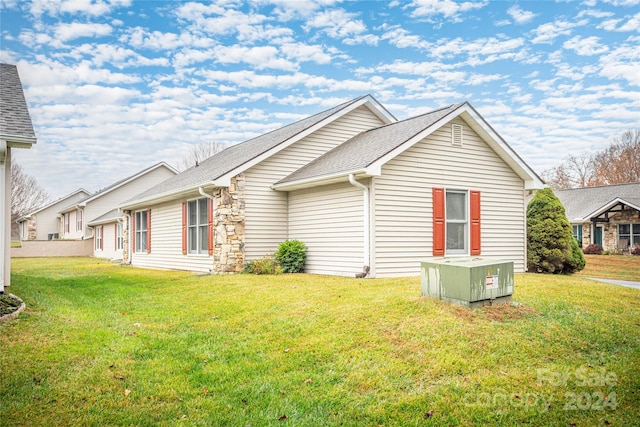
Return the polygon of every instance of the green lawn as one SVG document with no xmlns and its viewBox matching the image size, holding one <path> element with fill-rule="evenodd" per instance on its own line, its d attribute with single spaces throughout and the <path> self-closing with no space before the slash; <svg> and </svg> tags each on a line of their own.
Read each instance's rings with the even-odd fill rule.
<svg viewBox="0 0 640 427">
<path fill-rule="evenodd" d="M 177 425 L 182 426 L 370 426 L 517 425 L 544 426 L 638 425 L 640 414 L 640 291 L 573 277 L 526 274 L 517 275 L 514 299 L 524 305 L 470 311 L 441 301 L 420 297 L 419 278 L 369 280 L 307 275 L 254 276 L 250 275 L 207 276 L 136 269 L 87 258 L 12 260 L 13 283 L 9 291 L 23 298 L 28 308 L 16 320 L 0 324 L 0 425 L 25 426 Z"/>
</svg>

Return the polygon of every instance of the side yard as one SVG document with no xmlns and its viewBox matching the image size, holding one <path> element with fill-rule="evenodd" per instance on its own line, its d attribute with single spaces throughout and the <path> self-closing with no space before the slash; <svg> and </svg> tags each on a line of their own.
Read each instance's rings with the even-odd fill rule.
<svg viewBox="0 0 640 427">
<path fill-rule="evenodd" d="M 624 255 L 585 255 L 587 263 L 585 268 L 575 275 L 581 277 L 600 278 L 634 281 L 640 282 L 640 256 Z"/>
<path fill-rule="evenodd" d="M 14 259 L 11 292 L 25 300 L 28 309 L 13 321 L 0 324 L 0 425 L 76 425 L 295 426 L 382 425 L 386 426 L 501 425 L 634 425 L 640 417 L 640 291 L 574 277 L 517 274 L 514 299 L 523 305 L 495 307 L 472 311 L 437 300 L 420 297 L 419 278 L 363 280 L 313 275 L 255 276 L 251 275 L 197 276 L 190 273 L 142 270 L 88 258 Z"/>
</svg>

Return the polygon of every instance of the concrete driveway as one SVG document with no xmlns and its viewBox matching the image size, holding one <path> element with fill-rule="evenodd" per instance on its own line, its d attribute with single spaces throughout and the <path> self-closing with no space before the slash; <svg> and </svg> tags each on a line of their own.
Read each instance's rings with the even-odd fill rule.
<svg viewBox="0 0 640 427">
<path fill-rule="evenodd" d="M 588 279 L 591 280 L 617 285 L 634 288 L 640 290 L 640 282 L 632 281 L 613 280 L 609 279 L 591 278 Z"/>
</svg>

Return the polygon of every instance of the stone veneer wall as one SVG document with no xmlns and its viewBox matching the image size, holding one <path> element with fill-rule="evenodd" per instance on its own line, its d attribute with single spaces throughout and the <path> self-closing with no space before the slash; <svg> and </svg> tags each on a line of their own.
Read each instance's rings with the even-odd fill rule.
<svg viewBox="0 0 640 427">
<path fill-rule="evenodd" d="M 37 232 L 36 228 L 37 224 L 37 217 L 33 214 L 27 221 L 27 239 L 25 240 L 32 241 L 33 241 L 37 239 Z"/>
<path fill-rule="evenodd" d="M 216 190 L 214 207 L 214 273 L 234 273 L 241 272 L 244 267 L 245 221 L 245 174 L 240 174 L 231 179 L 230 187 Z"/>
<path fill-rule="evenodd" d="M 603 250 L 612 250 L 618 248 L 618 224 L 623 223 L 637 224 L 640 223 L 640 212 L 636 211 L 631 212 L 629 211 L 618 213 L 610 217 L 609 223 L 597 223 L 603 226 Z M 592 225 L 591 222 L 583 223 L 583 248 L 586 248 L 591 242 L 591 229 Z"/>
</svg>

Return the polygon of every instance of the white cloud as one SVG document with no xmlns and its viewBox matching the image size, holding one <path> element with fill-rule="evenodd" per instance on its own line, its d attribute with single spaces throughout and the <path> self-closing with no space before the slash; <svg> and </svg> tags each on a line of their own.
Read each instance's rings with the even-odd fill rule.
<svg viewBox="0 0 640 427">
<path fill-rule="evenodd" d="M 512 19 L 518 24 L 524 24 L 530 22 L 536 15 L 535 13 L 521 9 L 518 5 L 514 5 L 507 10 L 507 12 Z"/>
<path fill-rule="evenodd" d="M 83 55 L 91 57 L 94 65 L 98 67 L 108 64 L 117 68 L 122 69 L 129 67 L 156 66 L 168 66 L 170 63 L 166 57 L 152 58 L 147 58 L 132 50 L 123 48 L 119 46 L 107 44 L 83 44 L 73 50 L 73 53 L 79 53 Z"/>
<path fill-rule="evenodd" d="M 598 27 L 604 29 L 608 31 L 623 32 L 640 32 L 640 12 L 628 18 L 622 19 L 613 19 L 607 20 L 602 22 Z"/>
<path fill-rule="evenodd" d="M 380 28 L 384 33 L 380 38 L 383 40 L 387 40 L 390 44 L 399 48 L 404 48 L 427 49 L 431 48 L 432 44 L 423 40 L 420 36 L 410 34 L 408 31 L 398 25 L 392 25 L 383 24 Z"/>
<path fill-rule="evenodd" d="M 638 55 L 638 44 L 640 38 L 637 37 L 628 39 L 632 44 L 628 45 L 624 45 L 612 50 L 610 53 L 601 57 L 599 62 L 601 67 L 600 75 L 612 79 L 621 79 L 625 80 L 630 84 L 636 86 L 640 86 L 640 61 Z"/>
<path fill-rule="evenodd" d="M 85 37 L 97 37 L 109 35 L 112 31 L 112 27 L 107 24 L 85 23 L 74 22 L 69 24 L 63 23 L 57 25 L 54 29 L 55 38 L 62 41 L 68 41 Z"/>
<path fill-rule="evenodd" d="M 566 49 L 575 51 L 579 55 L 583 56 L 587 56 L 598 55 L 606 52 L 609 50 L 607 46 L 599 43 L 600 39 L 594 36 L 584 38 L 579 36 L 574 36 L 574 37 L 564 42 L 563 47 Z"/>
<path fill-rule="evenodd" d="M 307 20 L 304 26 L 305 29 L 317 29 L 323 32 L 332 38 L 341 39 L 355 36 L 366 32 L 366 27 L 362 20 L 355 20 L 356 14 L 346 12 L 342 9 L 335 9 L 324 11 L 317 13 Z"/>
<path fill-rule="evenodd" d="M 535 36 L 531 42 L 535 44 L 545 43 L 550 44 L 558 37 L 562 35 L 570 35 L 573 29 L 586 23 L 586 21 L 572 22 L 560 20 L 543 24 L 536 28 L 533 32 Z"/>
<path fill-rule="evenodd" d="M 215 40 L 207 37 L 200 37 L 194 34 L 187 32 L 183 32 L 179 34 L 167 32 L 162 32 L 157 30 L 151 31 L 141 27 L 135 27 L 127 30 L 127 35 L 120 38 L 121 41 L 132 45 L 132 47 L 149 49 L 154 50 L 173 50 L 184 47 L 195 48 L 207 48 L 212 46 L 216 43 Z"/>
<path fill-rule="evenodd" d="M 72 15 L 77 14 L 95 16 L 101 16 L 107 14 L 116 8 L 130 6 L 132 0 L 111 0 L 107 1 L 97 0 L 60 0 L 56 1 L 46 0 L 32 0 L 29 6 L 31 14 L 38 17 L 44 14 L 51 16 L 58 16 L 64 14 L 68 14 Z"/>
<path fill-rule="evenodd" d="M 459 14 L 465 12 L 480 9 L 488 5 L 489 1 L 471 2 L 459 2 L 451 0 L 415 0 L 407 7 L 414 8 L 410 15 L 413 17 L 428 17 L 440 15 L 453 21 L 456 22 L 460 21 Z"/>
</svg>

